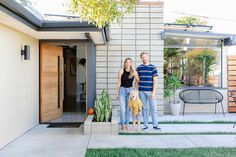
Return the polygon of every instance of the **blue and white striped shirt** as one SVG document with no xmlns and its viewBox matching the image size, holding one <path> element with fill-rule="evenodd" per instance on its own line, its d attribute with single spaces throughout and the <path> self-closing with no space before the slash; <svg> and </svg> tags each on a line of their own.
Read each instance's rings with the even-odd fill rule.
<svg viewBox="0 0 236 157">
<path fill-rule="evenodd" d="M 140 78 L 139 87 L 139 91 L 152 91 L 153 89 L 153 78 L 154 76 L 158 76 L 158 72 L 156 66 L 155 66 L 151 64 L 147 65 L 141 64 L 143 65 L 138 66 L 136 70 L 137 70 L 138 73 Z"/>
</svg>

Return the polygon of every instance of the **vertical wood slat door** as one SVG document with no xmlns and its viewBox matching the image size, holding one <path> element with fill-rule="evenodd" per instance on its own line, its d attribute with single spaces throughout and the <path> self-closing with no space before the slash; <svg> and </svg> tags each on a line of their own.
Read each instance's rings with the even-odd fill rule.
<svg viewBox="0 0 236 157">
<path fill-rule="evenodd" d="M 236 90 L 236 55 L 229 55 L 228 58 L 228 92 L 229 90 L 228 95 L 228 112 L 236 112 L 236 103 L 234 102 L 230 92 L 230 90 Z"/>
<path fill-rule="evenodd" d="M 46 44 L 41 44 L 40 47 L 40 123 L 42 123 L 50 121 L 59 118 L 63 115 L 63 109 L 62 90 L 62 77 L 63 55 L 63 51 L 62 47 L 55 46 Z"/>
</svg>

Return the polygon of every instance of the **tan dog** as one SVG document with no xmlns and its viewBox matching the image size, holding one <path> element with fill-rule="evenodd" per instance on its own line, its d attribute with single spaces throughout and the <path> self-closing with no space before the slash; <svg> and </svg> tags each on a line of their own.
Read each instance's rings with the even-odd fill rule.
<svg viewBox="0 0 236 157">
<path fill-rule="evenodd" d="M 136 91 L 132 91 L 130 94 L 130 98 L 128 104 L 129 107 L 132 113 L 133 121 L 133 130 L 135 127 L 137 121 L 137 130 L 140 130 L 140 123 L 141 115 L 142 107 L 142 103 L 138 96 L 138 92 Z"/>
</svg>

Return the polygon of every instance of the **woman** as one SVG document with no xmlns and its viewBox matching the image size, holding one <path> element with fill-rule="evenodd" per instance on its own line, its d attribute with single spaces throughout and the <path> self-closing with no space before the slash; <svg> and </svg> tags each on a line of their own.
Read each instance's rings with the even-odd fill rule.
<svg viewBox="0 0 236 157">
<path fill-rule="evenodd" d="M 128 130 L 128 125 L 130 117 L 130 111 L 128 106 L 128 102 L 130 94 L 130 93 L 133 89 L 134 79 L 135 81 L 135 88 L 139 79 L 138 74 L 136 70 L 132 67 L 132 62 L 131 58 L 126 58 L 124 62 L 124 67 L 119 70 L 118 74 L 117 93 L 117 97 L 119 98 L 120 106 L 120 117 L 121 129 L 124 130 Z"/>
</svg>

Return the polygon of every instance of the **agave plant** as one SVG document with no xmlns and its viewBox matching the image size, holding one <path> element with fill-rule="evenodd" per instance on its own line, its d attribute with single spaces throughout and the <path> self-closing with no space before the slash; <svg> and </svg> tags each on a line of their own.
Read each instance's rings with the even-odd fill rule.
<svg viewBox="0 0 236 157">
<path fill-rule="evenodd" d="M 173 75 L 168 76 L 166 81 L 166 85 L 167 87 L 164 92 L 165 92 L 165 95 L 164 96 L 170 99 L 170 98 L 173 94 L 173 103 L 176 103 L 175 94 L 176 96 L 176 90 L 181 87 L 182 87 L 182 85 L 181 81 L 180 81 L 178 76 L 171 74 Z"/>
<path fill-rule="evenodd" d="M 173 95 L 173 93 L 171 89 L 165 88 L 164 91 L 164 96 L 167 100 L 168 99 L 169 102 L 171 102 L 171 98 Z"/>
<path fill-rule="evenodd" d="M 99 98 L 95 100 L 95 107 L 94 105 L 95 111 L 95 121 L 100 122 L 108 122 L 111 117 L 112 109 L 111 101 L 111 97 L 109 95 L 107 91 L 103 90 L 101 96 L 100 98 L 99 96 Z"/>
</svg>

